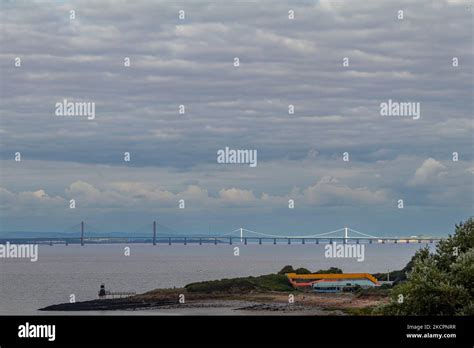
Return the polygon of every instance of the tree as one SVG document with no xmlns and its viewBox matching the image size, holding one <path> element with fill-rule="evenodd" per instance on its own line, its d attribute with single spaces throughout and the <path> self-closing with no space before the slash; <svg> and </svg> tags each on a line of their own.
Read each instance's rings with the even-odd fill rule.
<svg viewBox="0 0 474 348">
<path fill-rule="evenodd" d="M 437 244 L 436 252 L 432 255 L 427 247 L 420 249 L 406 266 L 407 274 L 407 280 L 400 283 L 392 289 L 392 300 L 391 304 L 376 310 L 375 313 L 398 315 L 472 315 L 474 311 L 473 301 L 474 297 L 474 222 L 471 217 L 464 223 L 456 225 L 454 235 Z"/>
<path fill-rule="evenodd" d="M 278 273 L 279 274 L 295 273 L 295 271 L 291 265 L 287 265 L 283 267 Z"/>
<path fill-rule="evenodd" d="M 301 267 L 295 270 L 296 275 L 297 274 L 311 274 L 311 273 L 308 269 Z"/>
<path fill-rule="evenodd" d="M 435 257 L 440 268 L 445 271 L 449 271 L 451 265 L 455 262 L 459 255 L 468 251 L 469 250 L 474 248 L 474 221 L 472 217 L 465 222 L 455 226 L 455 232 L 454 236 L 449 235 L 447 239 L 439 242 L 437 245 L 437 251 Z"/>
<path fill-rule="evenodd" d="M 328 268 L 330 269 L 324 270 L 319 270 L 313 273 L 318 274 L 342 274 L 343 272 L 340 268 L 332 267 Z"/>
</svg>

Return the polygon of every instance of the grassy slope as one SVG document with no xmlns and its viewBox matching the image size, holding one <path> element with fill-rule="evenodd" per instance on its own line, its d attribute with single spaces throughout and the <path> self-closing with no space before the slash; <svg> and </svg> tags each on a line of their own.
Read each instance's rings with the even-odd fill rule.
<svg viewBox="0 0 474 348">
<path fill-rule="evenodd" d="M 199 282 L 186 285 L 185 288 L 188 292 L 194 292 L 217 293 L 221 292 L 226 293 L 237 293 L 253 291 L 259 292 L 272 291 L 292 291 L 293 289 L 291 285 L 290 285 L 286 276 L 281 274 L 271 274 L 255 277 L 246 277 Z"/>
</svg>

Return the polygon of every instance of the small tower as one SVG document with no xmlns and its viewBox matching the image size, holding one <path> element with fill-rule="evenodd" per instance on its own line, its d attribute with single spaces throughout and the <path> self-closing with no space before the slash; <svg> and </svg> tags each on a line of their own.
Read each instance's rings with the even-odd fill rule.
<svg viewBox="0 0 474 348">
<path fill-rule="evenodd" d="M 100 287 L 99 294 L 98 292 L 99 298 L 100 299 L 104 299 L 106 297 L 105 284 L 101 284 Z"/>
</svg>

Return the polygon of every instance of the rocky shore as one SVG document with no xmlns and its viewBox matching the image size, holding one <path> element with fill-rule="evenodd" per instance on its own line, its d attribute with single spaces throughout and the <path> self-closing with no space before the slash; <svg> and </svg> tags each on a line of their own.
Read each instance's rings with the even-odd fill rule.
<svg viewBox="0 0 474 348">
<path fill-rule="evenodd" d="M 38 310 L 45 311 L 88 311 L 119 310 L 132 310 L 143 309 L 158 308 L 177 304 L 177 301 L 148 301 L 136 299 L 132 297 L 130 298 L 105 299 L 101 299 L 70 303 L 65 303 L 48 306 Z"/>
<path fill-rule="evenodd" d="M 238 314 L 279 315 L 341 315 L 364 314 L 364 310 L 387 302 L 387 298 L 383 296 L 360 296 L 351 293 L 335 294 L 294 293 L 294 303 L 288 303 L 289 293 L 274 292 L 219 294 L 187 293 L 185 289 L 156 289 L 151 292 L 127 298 L 107 299 L 95 300 L 71 303 L 65 303 L 48 306 L 39 310 L 46 311 L 123 311 L 150 310 L 165 314 L 169 312 L 179 314 L 202 313 L 204 309 L 211 314 L 224 310 Z M 184 294 L 184 304 L 178 299 Z"/>
</svg>

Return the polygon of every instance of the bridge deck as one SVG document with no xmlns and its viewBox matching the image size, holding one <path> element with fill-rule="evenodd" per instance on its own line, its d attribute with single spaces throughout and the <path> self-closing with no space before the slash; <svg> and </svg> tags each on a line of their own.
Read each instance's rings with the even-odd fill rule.
<svg viewBox="0 0 474 348">
<path fill-rule="evenodd" d="M 367 244 L 401 243 L 432 243 L 444 239 L 439 237 L 426 237 L 422 238 L 404 237 L 383 237 L 378 238 L 364 237 L 350 237 L 346 238 L 342 237 L 307 237 L 309 238 L 287 236 L 277 237 L 241 237 L 217 236 L 190 236 L 156 236 L 155 238 L 143 236 L 103 237 L 88 237 L 82 238 L 78 237 L 66 238 L 6 238 L 0 239 L 0 244 L 6 244 L 7 242 L 11 244 L 80 244 L 116 244 L 131 243 L 174 244 L 196 244 L 200 245 L 219 244 L 300 244 L 326 244 L 335 242 L 338 243 L 363 243 Z"/>
</svg>

